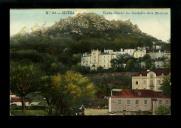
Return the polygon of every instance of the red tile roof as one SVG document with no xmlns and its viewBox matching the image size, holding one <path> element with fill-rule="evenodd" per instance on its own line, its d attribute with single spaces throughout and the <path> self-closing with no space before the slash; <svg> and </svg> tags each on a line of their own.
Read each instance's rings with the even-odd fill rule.
<svg viewBox="0 0 181 128">
<path fill-rule="evenodd" d="M 163 72 L 164 75 L 168 75 L 170 72 L 170 70 L 168 69 L 159 68 L 159 69 L 152 70 L 152 71 L 156 73 L 157 77 L 158 76 L 162 75 Z M 139 72 L 131 76 L 140 76 L 138 75 L 142 74 L 142 76 L 147 76 L 147 73 L 151 72 L 151 70 L 145 70 L 140 72 Z"/>
<path fill-rule="evenodd" d="M 124 89 L 121 91 L 116 93 L 116 95 L 113 95 L 112 98 L 120 97 L 123 98 L 169 98 L 169 97 L 164 95 L 162 92 L 158 92 L 151 90 L 137 90 L 139 89 L 132 90 L 128 89 Z"/>
</svg>

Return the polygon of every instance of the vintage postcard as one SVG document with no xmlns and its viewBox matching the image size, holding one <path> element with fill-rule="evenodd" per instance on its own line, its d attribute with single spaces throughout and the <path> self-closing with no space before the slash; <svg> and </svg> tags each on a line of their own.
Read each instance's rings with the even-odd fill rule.
<svg viewBox="0 0 181 128">
<path fill-rule="evenodd" d="M 171 11 L 169 8 L 161 8 L 157 9 L 152 8 L 146 9 L 137 8 L 131 9 L 132 8 L 125 9 L 98 8 L 92 9 L 85 8 L 83 9 L 10 9 L 10 103 L 10 116 L 93 116 L 103 115 L 107 116 L 122 115 L 171 115 L 171 84 L 170 80 L 171 74 L 170 68 L 171 62 L 171 53 L 170 49 L 171 41 L 170 27 L 171 27 L 170 19 Z"/>
</svg>

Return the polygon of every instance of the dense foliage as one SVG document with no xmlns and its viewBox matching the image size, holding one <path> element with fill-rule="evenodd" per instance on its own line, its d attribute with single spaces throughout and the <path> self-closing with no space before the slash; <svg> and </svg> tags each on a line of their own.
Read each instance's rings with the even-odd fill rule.
<svg viewBox="0 0 181 128">
<path fill-rule="evenodd" d="M 156 111 L 155 113 L 158 115 L 167 115 L 171 114 L 171 112 L 170 108 L 163 106 L 159 106 Z"/>
<path fill-rule="evenodd" d="M 171 96 L 171 80 L 170 75 L 168 76 L 166 76 L 163 81 L 162 86 L 160 88 L 163 92 L 165 95 L 170 96 Z"/>
<path fill-rule="evenodd" d="M 12 63 L 10 67 L 10 84 L 11 84 L 10 88 L 12 92 L 21 97 L 22 107 L 22 111 L 26 110 L 25 109 L 25 96 L 32 92 L 36 91 L 37 90 L 39 85 L 40 85 L 40 81 L 41 73 L 39 69 L 32 64 L 30 65 L 25 65 L 14 63 Z"/>
<path fill-rule="evenodd" d="M 94 97 L 95 91 L 96 91 L 94 86 L 92 82 L 86 77 L 83 76 L 79 73 L 77 73 L 72 71 L 68 71 L 64 74 L 60 75 L 61 74 L 54 75 L 50 77 L 43 77 L 42 79 L 44 82 L 45 83 L 41 85 L 41 94 L 46 98 L 49 109 L 49 115 L 53 114 L 60 115 L 71 115 L 73 107 L 76 107 L 81 105 L 82 104 L 87 105 L 91 99 L 92 100 Z"/>
</svg>

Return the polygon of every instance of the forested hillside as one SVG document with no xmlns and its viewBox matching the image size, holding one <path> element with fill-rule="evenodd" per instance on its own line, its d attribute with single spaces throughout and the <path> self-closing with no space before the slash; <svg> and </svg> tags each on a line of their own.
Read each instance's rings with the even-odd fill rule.
<svg viewBox="0 0 181 128">
<path fill-rule="evenodd" d="M 20 60 L 29 62 L 30 61 L 34 63 L 41 63 L 45 61 L 55 62 L 61 65 L 70 67 L 77 64 L 80 60 L 81 54 L 85 52 L 89 52 L 92 49 L 100 49 L 98 50 L 109 49 L 118 50 L 121 48 L 135 48 L 139 46 L 141 47 L 145 46 L 151 49 L 153 41 L 154 43 L 162 45 L 165 50 L 169 50 L 171 44 L 167 44 L 155 38 L 144 33 L 139 29 L 137 25 L 133 25 L 130 20 L 126 21 L 113 21 L 115 20 L 110 21 L 106 19 L 102 16 L 92 13 L 79 14 L 73 17 L 69 17 L 66 19 L 62 19 L 54 24 L 53 26 L 46 28 L 37 29 L 37 30 L 30 33 L 25 32 L 16 34 L 10 38 L 10 46 L 11 60 L 14 61 Z"/>
</svg>

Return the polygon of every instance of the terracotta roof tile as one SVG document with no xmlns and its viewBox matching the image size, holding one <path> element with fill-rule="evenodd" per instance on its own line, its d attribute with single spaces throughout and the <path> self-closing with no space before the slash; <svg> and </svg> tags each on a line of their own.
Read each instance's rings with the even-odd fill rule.
<svg viewBox="0 0 181 128">
<path fill-rule="evenodd" d="M 136 90 L 138 89 L 133 90 L 127 89 L 123 89 L 122 91 L 115 93 L 117 94 L 112 96 L 113 98 L 115 97 L 130 98 L 168 98 L 170 97 L 166 96 L 161 92 L 156 92 L 152 90 Z"/>
</svg>

